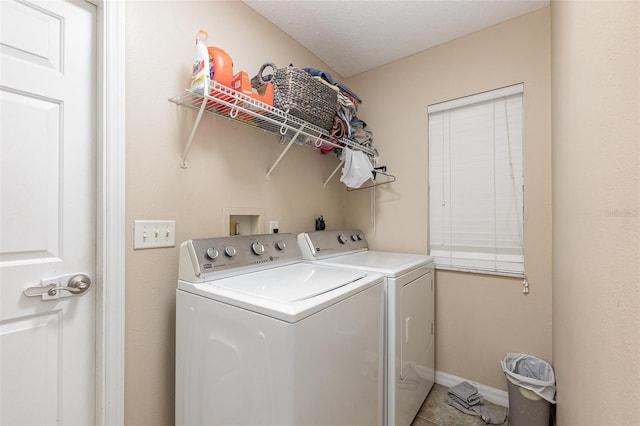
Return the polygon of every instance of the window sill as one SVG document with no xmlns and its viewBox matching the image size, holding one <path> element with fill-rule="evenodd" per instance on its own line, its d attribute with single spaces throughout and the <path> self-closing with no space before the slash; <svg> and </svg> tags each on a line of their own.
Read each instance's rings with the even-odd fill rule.
<svg viewBox="0 0 640 426">
<path fill-rule="evenodd" d="M 475 268 L 467 268 L 459 266 L 455 266 L 437 265 L 436 263 L 435 268 L 437 270 L 459 272 L 498 276 L 516 278 L 525 279 L 527 275 L 523 272 L 518 272 L 498 271 L 490 270 Z"/>
</svg>

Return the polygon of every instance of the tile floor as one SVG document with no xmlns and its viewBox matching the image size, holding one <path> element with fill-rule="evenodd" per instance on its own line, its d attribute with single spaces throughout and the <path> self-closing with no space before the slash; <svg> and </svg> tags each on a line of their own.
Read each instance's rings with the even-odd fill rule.
<svg viewBox="0 0 640 426">
<path fill-rule="evenodd" d="M 411 425 L 412 426 L 484 426 L 485 424 L 481 418 L 463 413 L 455 408 L 450 406 L 444 402 L 448 388 L 441 385 L 435 384 Z M 507 409 L 487 401 L 483 403 L 491 409 L 500 412 L 506 412 Z M 506 426 L 507 422 L 503 423 Z"/>
</svg>

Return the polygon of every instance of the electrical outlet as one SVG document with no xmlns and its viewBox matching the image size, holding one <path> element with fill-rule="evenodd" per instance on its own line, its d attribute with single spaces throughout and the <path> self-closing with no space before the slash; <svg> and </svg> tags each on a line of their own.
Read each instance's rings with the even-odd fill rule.
<svg viewBox="0 0 640 426">
<path fill-rule="evenodd" d="M 269 233 L 273 234 L 274 233 L 278 233 L 279 229 L 279 221 L 270 221 L 269 224 Z"/>
<path fill-rule="evenodd" d="M 134 249 L 143 249 L 167 247 L 175 247 L 175 220 L 162 221 L 160 220 L 136 220 L 134 223 Z"/>
</svg>

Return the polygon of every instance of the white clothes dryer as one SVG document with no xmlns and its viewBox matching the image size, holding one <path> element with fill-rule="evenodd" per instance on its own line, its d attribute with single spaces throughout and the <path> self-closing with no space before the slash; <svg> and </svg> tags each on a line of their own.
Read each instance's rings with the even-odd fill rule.
<svg viewBox="0 0 640 426">
<path fill-rule="evenodd" d="M 412 422 L 435 382 L 434 263 L 431 257 L 424 255 L 369 250 L 365 235 L 358 228 L 304 233 L 298 234 L 298 243 L 302 251 L 303 258 L 317 265 L 325 265 L 382 274 L 385 278 L 385 424 L 392 426 L 409 426 Z"/>
<path fill-rule="evenodd" d="M 379 274 L 304 263 L 295 237 L 291 233 L 188 240 L 181 244 L 176 307 L 176 425 L 383 425 L 383 316 L 384 308 L 383 277 Z"/>
</svg>

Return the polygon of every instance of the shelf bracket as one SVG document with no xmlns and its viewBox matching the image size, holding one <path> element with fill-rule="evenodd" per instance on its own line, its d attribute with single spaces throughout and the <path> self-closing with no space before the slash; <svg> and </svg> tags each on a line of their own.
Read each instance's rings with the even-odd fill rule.
<svg viewBox="0 0 640 426">
<path fill-rule="evenodd" d="M 266 175 L 266 180 L 270 179 L 271 174 L 280 162 L 284 157 L 302 131 L 306 124 L 302 124 L 300 128 L 297 130 L 295 134 L 281 153 L 274 163 L 268 171 Z M 282 135 L 286 134 L 286 132 Z M 283 126 L 284 128 L 284 123 Z"/>
<path fill-rule="evenodd" d="M 206 97 L 203 97 L 201 106 L 200 106 L 198 114 L 195 121 L 182 157 L 181 164 L 181 168 L 188 168 L 188 164 L 186 163 L 186 159 L 197 130 L 206 107 L 207 99 Z"/>
<path fill-rule="evenodd" d="M 325 181 L 324 180 L 323 187 L 327 187 L 326 186 L 328 183 L 343 165 L 344 163 L 345 162 L 341 160 L 337 167 L 335 169 Z"/>
</svg>

